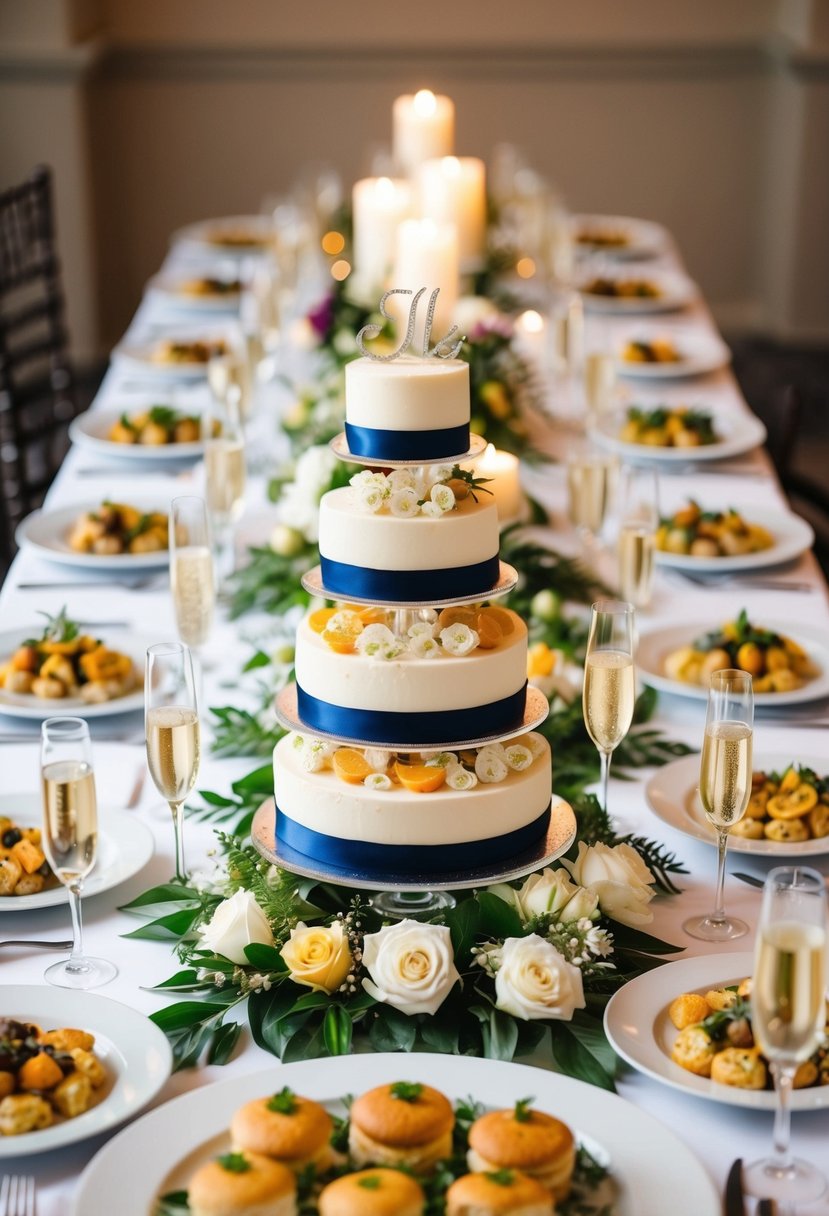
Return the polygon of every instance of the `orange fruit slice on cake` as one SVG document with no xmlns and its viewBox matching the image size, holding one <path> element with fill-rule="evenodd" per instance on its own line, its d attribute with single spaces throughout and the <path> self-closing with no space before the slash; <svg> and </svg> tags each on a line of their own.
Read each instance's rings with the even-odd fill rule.
<svg viewBox="0 0 829 1216">
<path fill-rule="evenodd" d="M 499 622 L 493 617 L 489 615 L 486 610 L 482 610 L 477 617 L 475 628 L 479 636 L 479 646 L 484 649 L 490 649 L 496 647 L 504 636 Z"/>
<path fill-rule="evenodd" d="M 330 608 L 320 608 L 311 613 L 308 618 L 309 627 L 315 632 L 320 634 L 325 631 L 329 621 L 336 614 L 336 609 Z"/>
<path fill-rule="evenodd" d="M 502 607 L 495 605 L 490 605 L 481 610 L 482 614 L 497 622 L 500 627 L 503 636 L 510 636 L 515 630 L 515 620 L 513 614 L 508 610 Z"/>
<path fill-rule="evenodd" d="M 436 766 L 431 767 L 424 765 L 409 765 L 397 760 L 394 765 L 394 771 L 401 784 L 408 790 L 418 793 L 427 793 L 435 791 L 444 784 L 446 774 L 443 768 Z"/>
<path fill-rule="evenodd" d="M 334 753 L 332 759 L 332 766 L 335 773 L 340 779 L 348 783 L 357 784 L 362 784 L 365 779 L 373 771 L 362 752 L 352 748 L 339 748 Z"/>
<path fill-rule="evenodd" d="M 462 623 L 474 629 L 477 612 L 473 607 L 461 605 L 455 605 L 445 608 L 440 612 L 437 623 L 440 631 L 457 623 Z"/>
</svg>

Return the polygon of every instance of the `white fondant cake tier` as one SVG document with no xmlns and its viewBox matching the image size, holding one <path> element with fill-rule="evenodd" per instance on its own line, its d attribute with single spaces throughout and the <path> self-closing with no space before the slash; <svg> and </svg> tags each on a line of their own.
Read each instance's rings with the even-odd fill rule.
<svg viewBox="0 0 829 1216">
<path fill-rule="evenodd" d="M 388 744 L 441 743 L 449 739 L 474 738 L 510 732 L 521 727 L 526 697 L 527 629 L 520 617 L 510 612 L 515 629 L 492 649 L 479 648 L 461 657 L 444 652 L 429 660 L 408 652 L 390 660 L 336 651 L 303 619 L 298 628 L 295 657 L 299 717 L 313 730 Z"/>
<path fill-rule="evenodd" d="M 410 518 L 399 518 L 386 509 L 373 514 L 360 508 L 356 493 L 350 486 L 325 493 L 320 504 L 319 543 L 325 587 L 336 595 L 398 601 L 484 594 L 498 581 L 499 530 L 497 509 L 493 500 L 482 494 L 476 503 L 471 496 L 457 503 L 456 508 L 435 519 L 421 513 Z M 442 572 L 436 577 L 427 576 L 434 571 Z M 418 572 L 427 572 L 426 577 L 417 578 Z"/>
<path fill-rule="evenodd" d="M 277 839 L 330 864 L 347 866 L 357 860 L 361 869 L 370 869 L 373 863 L 406 868 L 405 850 L 411 850 L 412 869 L 423 863 L 435 870 L 475 864 L 481 854 L 505 857 L 518 851 L 546 829 L 545 815 L 551 803 L 552 767 L 550 748 L 545 742 L 530 766 L 522 771 L 509 770 L 500 782 L 476 784 L 473 789 L 457 790 L 445 785 L 429 793 L 418 793 L 397 784 L 382 790 L 343 781 L 331 768 L 309 773 L 293 734 L 279 741 L 274 751 L 274 776 L 277 811 Z M 375 846 L 374 856 L 364 846 Z"/>
<path fill-rule="evenodd" d="M 405 356 L 388 362 L 362 358 L 346 364 L 346 432 L 350 450 L 356 455 L 379 459 L 418 461 L 451 457 L 467 451 L 469 442 L 470 398 L 468 365 L 464 361 Z"/>
</svg>

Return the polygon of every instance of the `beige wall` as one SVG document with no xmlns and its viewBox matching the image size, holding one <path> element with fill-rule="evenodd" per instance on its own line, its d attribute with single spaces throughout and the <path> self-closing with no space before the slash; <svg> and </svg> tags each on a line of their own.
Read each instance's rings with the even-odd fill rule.
<svg viewBox="0 0 829 1216">
<path fill-rule="evenodd" d="M 0 186 L 18 177 L 39 157 L 58 167 L 59 215 L 77 346 L 84 355 L 117 339 L 177 225 L 208 215 L 257 209 L 263 196 L 285 190 L 309 158 L 335 164 L 348 181 L 366 170 L 366 147 L 389 139 L 391 101 L 398 92 L 427 84 L 451 92 L 458 107 L 458 150 L 484 156 L 499 141 L 519 143 L 538 167 L 561 186 L 571 206 L 651 216 L 669 224 L 721 321 L 729 327 L 770 329 L 787 336 L 829 340 L 829 19 L 829 0 L 516 0 L 460 0 L 444 5 L 369 7 L 329 0 L 0 0 Z"/>
</svg>

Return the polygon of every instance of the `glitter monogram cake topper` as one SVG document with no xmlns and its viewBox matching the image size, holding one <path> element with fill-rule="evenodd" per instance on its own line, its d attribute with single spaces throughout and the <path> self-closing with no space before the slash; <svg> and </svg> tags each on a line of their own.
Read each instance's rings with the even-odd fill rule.
<svg viewBox="0 0 829 1216">
<path fill-rule="evenodd" d="M 396 318 L 386 311 L 386 301 L 393 295 L 413 296 L 410 306 L 405 336 L 400 346 L 389 354 L 379 355 L 367 349 L 365 342 L 380 335 L 383 329 L 382 325 L 368 324 L 358 332 L 356 342 L 361 353 L 372 360 L 388 362 L 402 356 L 411 346 L 413 342 L 419 303 L 427 289 L 423 287 L 414 293 L 409 289 L 390 289 L 383 294 L 379 307 L 381 315 L 387 320 L 394 322 Z M 436 357 L 442 359 L 454 359 L 458 354 L 465 339 L 462 335 L 451 347 L 447 346 L 458 332 L 458 327 L 455 323 L 445 336 L 430 347 L 435 310 L 440 288 L 432 290 L 429 300 L 420 353 L 425 357 Z"/>
</svg>

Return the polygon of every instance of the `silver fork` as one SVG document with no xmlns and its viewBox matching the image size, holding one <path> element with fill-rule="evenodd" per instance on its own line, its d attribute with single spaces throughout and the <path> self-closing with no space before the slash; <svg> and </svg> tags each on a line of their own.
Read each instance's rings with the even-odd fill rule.
<svg viewBox="0 0 829 1216">
<path fill-rule="evenodd" d="M 670 568 L 670 576 L 695 586 L 726 589 L 733 588 L 780 590 L 811 592 L 819 590 L 818 586 L 804 580 L 789 580 L 781 578 L 719 575 L 715 574 L 710 577 Z"/>
<path fill-rule="evenodd" d="M 157 574 L 146 578 L 103 581 L 40 582 L 22 583 L 17 584 L 17 590 L 42 590 L 75 589 L 96 590 L 100 588 L 117 588 L 123 590 L 141 590 L 162 586 L 166 575 Z"/>
<path fill-rule="evenodd" d="M 33 1176 L 5 1175 L 0 1186 L 0 1216 L 36 1216 L 36 1206 L 35 1183 Z"/>
</svg>

